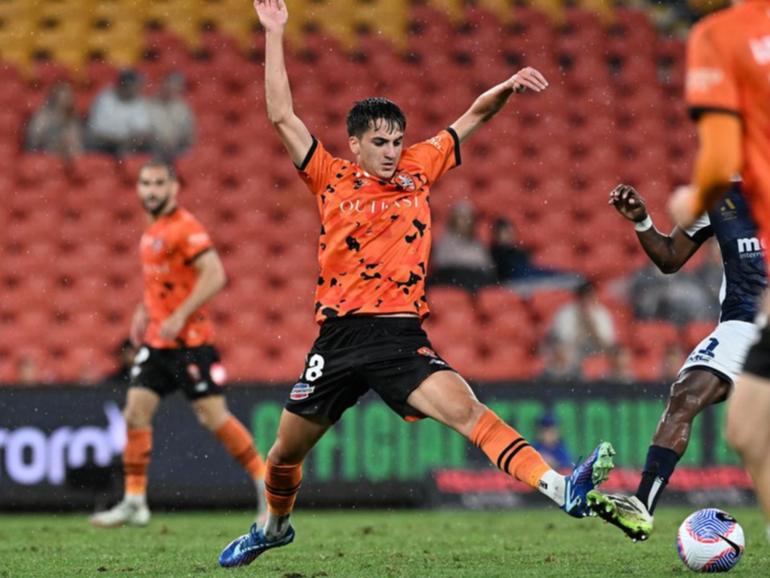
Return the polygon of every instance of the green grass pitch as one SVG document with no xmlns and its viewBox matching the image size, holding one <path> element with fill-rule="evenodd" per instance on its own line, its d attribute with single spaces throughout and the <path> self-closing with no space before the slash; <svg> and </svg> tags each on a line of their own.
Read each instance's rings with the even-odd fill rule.
<svg viewBox="0 0 770 578">
<path fill-rule="evenodd" d="M 172 514 L 156 513 L 150 527 L 99 530 L 89 526 L 85 515 L 0 514 L 0 577 L 183 577 L 266 576 L 282 578 L 349 577 L 541 577 L 685 576 L 689 574 L 677 557 L 674 543 L 677 526 L 691 510 L 667 508 L 657 511 L 655 533 L 647 543 L 635 544 L 597 518 L 575 520 L 552 508 L 494 512 L 437 511 L 299 511 L 294 520 L 298 537 L 292 545 L 266 553 L 247 568 L 228 570 L 217 567 L 217 556 L 225 543 L 247 529 L 250 519 L 245 513 L 202 512 Z M 758 509 L 731 508 L 747 534 L 747 551 L 732 576 L 770 576 L 770 547 L 764 540 L 764 522 Z"/>
</svg>

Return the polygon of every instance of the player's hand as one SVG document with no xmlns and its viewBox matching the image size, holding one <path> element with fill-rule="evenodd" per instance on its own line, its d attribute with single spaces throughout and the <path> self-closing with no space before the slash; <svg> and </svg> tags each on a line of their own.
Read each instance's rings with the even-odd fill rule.
<svg viewBox="0 0 770 578">
<path fill-rule="evenodd" d="M 609 204 L 613 205 L 620 214 L 627 219 L 634 222 L 643 222 L 648 215 L 645 202 L 639 193 L 631 186 L 621 184 L 611 191 L 609 199 Z"/>
<path fill-rule="evenodd" d="M 284 0 L 254 0 L 253 4 L 259 18 L 260 22 L 265 29 L 269 31 L 275 31 L 283 29 L 288 19 L 288 11 L 286 6 Z"/>
<path fill-rule="evenodd" d="M 669 212 L 678 227 L 683 229 L 689 227 L 696 221 L 701 212 L 697 209 L 697 202 L 694 189 L 690 186 L 680 186 L 674 192 L 668 204 Z"/>
<path fill-rule="evenodd" d="M 178 335 L 182 330 L 186 323 L 186 318 L 180 315 L 172 313 L 169 317 L 164 320 L 159 329 L 159 335 L 164 340 L 170 341 L 175 340 Z"/>
<path fill-rule="evenodd" d="M 548 87 L 548 83 L 544 76 L 537 70 L 527 66 L 519 71 L 506 81 L 506 87 L 511 89 L 518 94 L 528 89 L 532 90 L 536 92 L 540 92 Z"/>
<path fill-rule="evenodd" d="M 146 310 L 143 306 L 136 307 L 136 309 L 132 318 L 129 334 L 129 339 L 135 347 L 140 347 L 143 342 L 149 320 Z"/>
</svg>

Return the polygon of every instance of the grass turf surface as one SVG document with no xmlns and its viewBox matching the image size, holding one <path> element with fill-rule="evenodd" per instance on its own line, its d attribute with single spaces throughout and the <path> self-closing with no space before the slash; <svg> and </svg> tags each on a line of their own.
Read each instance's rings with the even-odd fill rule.
<svg viewBox="0 0 770 578">
<path fill-rule="evenodd" d="M 657 511 L 655 533 L 647 543 L 634 544 L 614 528 L 597 519 L 575 520 L 552 508 L 496 512 L 434 511 L 303 511 L 294 516 L 297 538 L 292 545 L 266 553 L 247 568 L 227 570 L 219 568 L 216 560 L 221 549 L 233 538 L 246 531 L 250 521 L 246 514 L 216 512 L 155 514 L 150 527 L 101 530 L 90 527 L 84 515 L 13 514 L 0 516 L 0 577 L 80 577 L 131 576 L 175 577 L 272 576 L 283 578 L 340 577 L 475 577 L 514 576 L 518 577 L 683 576 L 689 574 L 677 557 L 674 541 L 677 526 L 691 510 L 666 508 Z M 747 552 L 732 574 L 736 576 L 770 576 L 770 547 L 764 540 L 764 523 L 758 509 L 733 508 L 729 510 L 740 521 L 747 536 Z"/>
</svg>

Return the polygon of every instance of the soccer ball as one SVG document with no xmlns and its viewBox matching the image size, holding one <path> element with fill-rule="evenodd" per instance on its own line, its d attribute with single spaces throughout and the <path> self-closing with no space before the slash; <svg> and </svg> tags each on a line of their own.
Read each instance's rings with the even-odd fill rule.
<svg viewBox="0 0 770 578">
<path fill-rule="evenodd" d="M 745 542 L 743 529 L 731 515 L 721 510 L 712 508 L 697 511 L 688 516 L 678 529 L 677 546 L 678 554 L 683 562 L 689 569 L 699 572 L 725 572 L 731 570 L 739 561 L 745 549 Z"/>
</svg>

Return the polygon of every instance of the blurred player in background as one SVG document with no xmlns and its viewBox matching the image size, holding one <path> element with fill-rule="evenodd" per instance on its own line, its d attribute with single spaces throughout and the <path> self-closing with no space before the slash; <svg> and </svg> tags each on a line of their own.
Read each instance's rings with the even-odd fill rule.
<svg viewBox="0 0 770 578">
<path fill-rule="evenodd" d="M 222 387 L 226 376 L 217 351 L 213 345 L 213 327 L 204 305 L 224 287 L 226 280 L 224 269 L 207 232 L 192 214 L 177 205 L 178 184 L 173 168 L 165 162 L 152 161 L 140 170 L 137 187 L 139 198 L 149 218 L 150 225 L 141 238 L 140 251 L 145 285 L 143 302 L 138 305 L 132 320 L 131 339 L 139 348 L 133 366 L 124 414 L 127 426 L 127 442 L 124 452 L 125 494 L 123 500 L 110 510 L 96 514 L 90 520 L 97 527 L 117 527 L 125 524 L 145 526 L 151 518 L 146 499 L 147 473 L 152 445 L 152 419 L 163 397 L 180 389 L 184 392 L 201 424 L 213 433 L 255 481 L 258 497 L 258 518 L 264 511 L 264 462 L 256 450 L 250 433 L 227 409 Z"/>
<path fill-rule="evenodd" d="M 688 43 L 687 82 L 687 102 L 697 122 L 700 143 L 692 186 L 671 199 L 671 213 L 680 226 L 689 227 L 703 211 L 709 209 L 730 188 L 730 178 L 741 173 L 744 182 L 743 189 L 765 245 L 770 241 L 770 0 L 746 0 L 706 18 L 694 27 Z M 770 300 L 766 299 L 760 321 L 761 337 L 750 351 L 728 407 L 727 438 L 740 455 L 752 478 L 766 517 L 770 520 L 770 421 L 770 330 L 767 326 L 767 315 L 770 311 Z"/>
<path fill-rule="evenodd" d="M 671 388 L 669 399 L 649 448 L 641 480 L 635 496 L 603 495 L 595 490 L 588 495 L 590 506 L 598 515 L 617 526 L 634 540 L 645 540 L 652 530 L 655 507 L 679 460 L 686 450 L 694 418 L 708 406 L 725 400 L 742 368 L 748 351 L 760 333 L 754 322 L 759 308 L 760 297 L 767 284 L 764 252 L 760 243 L 756 226 L 737 182 L 718 204 L 687 228 L 675 227 L 669 236 L 660 233 L 653 224 L 643 199 L 633 187 L 620 185 L 610 193 L 610 202 L 622 216 L 634 223 L 640 244 L 653 262 L 664 273 L 674 273 L 682 267 L 708 238 L 715 237 L 720 247 L 724 274 L 720 292 L 721 312 L 718 327 L 692 351 Z"/>
<path fill-rule="evenodd" d="M 370 388 L 407 421 L 429 416 L 468 437 L 503 471 L 545 494 L 572 516 L 587 516 L 586 493 L 606 478 L 612 465 L 612 447 L 604 442 L 567 478 L 555 472 L 523 437 L 477 400 L 469 385 L 433 350 L 420 322 L 429 313 L 424 292 L 431 238 L 429 190 L 436 180 L 460 162 L 460 144 L 501 109 L 513 93 L 528 88 L 538 93 L 548 85 L 540 73 L 528 67 L 480 96 L 461 118 L 429 140 L 404 149 L 405 118 L 397 105 L 383 98 L 370 98 L 356 103 L 347 117 L 348 141 L 356 163 L 331 156 L 295 114 L 283 53 L 283 31 L 289 15 L 282 0 L 255 0 L 254 4 L 266 34 L 266 98 L 268 114 L 299 173 L 315 197 L 322 221 L 318 255 L 321 268 L 316 295 L 316 319 L 322 326 L 298 383 L 293 388 L 281 418 L 275 443 L 268 454 L 266 476 L 268 515 L 264 529 L 253 525 L 250 532 L 231 542 L 220 555 L 220 564 L 228 567 L 248 564 L 267 549 L 292 543 L 295 534 L 289 519 L 301 483 L 303 459 L 331 425 Z"/>
</svg>

